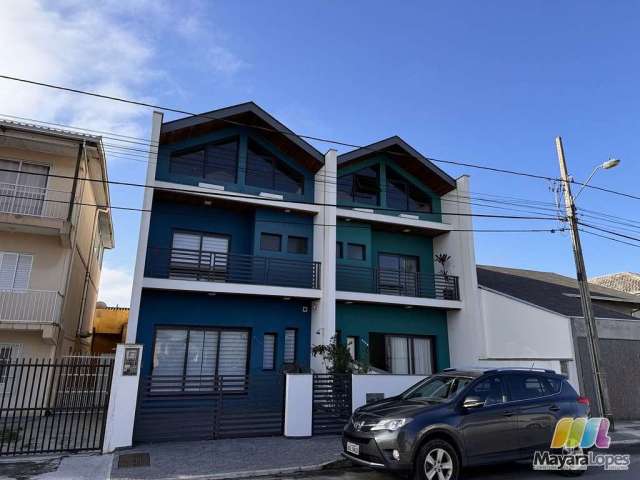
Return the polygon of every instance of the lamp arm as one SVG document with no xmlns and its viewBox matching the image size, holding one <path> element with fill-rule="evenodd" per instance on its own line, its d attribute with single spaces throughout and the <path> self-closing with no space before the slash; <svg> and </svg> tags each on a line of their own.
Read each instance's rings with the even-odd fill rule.
<svg viewBox="0 0 640 480">
<path fill-rule="evenodd" d="M 574 202 L 578 198 L 590 181 L 599 169 L 602 168 L 602 165 L 597 165 L 594 169 L 585 182 L 583 182 L 581 187 L 577 194 L 574 197 Z"/>
</svg>

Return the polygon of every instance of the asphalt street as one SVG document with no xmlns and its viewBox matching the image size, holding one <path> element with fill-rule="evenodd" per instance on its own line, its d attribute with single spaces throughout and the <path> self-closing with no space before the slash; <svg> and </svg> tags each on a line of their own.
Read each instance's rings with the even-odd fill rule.
<svg viewBox="0 0 640 480">
<path fill-rule="evenodd" d="M 550 480 L 566 478 L 555 472 L 548 472 L 532 471 L 531 465 L 513 463 L 509 464 L 465 470 L 463 474 L 463 480 L 511 480 L 515 478 L 522 479 L 545 479 Z M 592 468 L 583 475 L 577 478 L 588 480 L 635 480 L 640 478 L 640 445 L 629 448 L 612 450 L 606 453 L 631 454 L 631 464 L 628 471 L 605 471 L 600 468 Z M 397 480 L 402 477 L 366 469 L 351 469 L 349 470 L 329 471 L 303 476 L 309 480 Z M 280 480 L 287 480 L 302 479 L 300 476 L 279 477 Z"/>
</svg>

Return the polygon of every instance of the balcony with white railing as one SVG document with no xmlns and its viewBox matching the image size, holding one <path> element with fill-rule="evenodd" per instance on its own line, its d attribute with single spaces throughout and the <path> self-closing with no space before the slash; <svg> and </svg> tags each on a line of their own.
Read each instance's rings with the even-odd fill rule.
<svg viewBox="0 0 640 480">
<path fill-rule="evenodd" d="M 60 312 L 62 302 L 62 296 L 56 291 L 34 290 L 18 290 L 2 289 L 0 292 L 0 323 L 27 324 L 59 324 Z"/>
<path fill-rule="evenodd" d="M 62 220 L 66 219 L 68 214 L 69 206 L 70 193 L 57 190 L 40 187 L 22 185 L 18 185 L 14 183 L 4 183 L 0 182 L 0 213 L 19 215 Z"/>
</svg>

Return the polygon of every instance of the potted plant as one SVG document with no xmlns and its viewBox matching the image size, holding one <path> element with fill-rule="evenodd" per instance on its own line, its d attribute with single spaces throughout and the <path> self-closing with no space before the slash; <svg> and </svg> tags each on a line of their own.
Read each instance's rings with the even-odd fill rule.
<svg viewBox="0 0 640 480">
<path fill-rule="evenodd" d="M 444 280 L 444 285 L 441 289 L 442 294 L 442 298 L 446 300 L 452 300 L 456 299 L 456 294 L 455 290 L 454 279 L 449 277 L 448 268 L 447 268 L 449 263 L 452 258 L 451 256 L 445 253 L 439 253 L 434 255 L 435 262 L 440 265 L 440 275 L 442 275 Z M 436 297 L 438 292 L 436 287 Z"/>
</svg>

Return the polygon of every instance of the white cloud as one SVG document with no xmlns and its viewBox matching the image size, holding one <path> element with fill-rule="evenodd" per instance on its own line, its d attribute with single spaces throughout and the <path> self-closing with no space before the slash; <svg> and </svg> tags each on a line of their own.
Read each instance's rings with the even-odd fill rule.
<svg viewBox="0 0 640 480">
<path fill-rule="evenodd" d="M 129 270 L 122 268 L 112 268 L 105 265 L 102 270 L 98 297 L 99 301 L 103 301 L 109 306 L 129 306 L 132 288 L 133 276 Z"/>
</svg>

